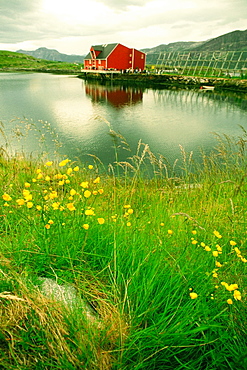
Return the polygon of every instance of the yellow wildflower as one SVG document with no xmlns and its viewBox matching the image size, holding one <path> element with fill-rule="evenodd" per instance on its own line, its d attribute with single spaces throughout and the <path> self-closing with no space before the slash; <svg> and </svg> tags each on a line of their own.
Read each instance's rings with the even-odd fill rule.
<svg viewBox="0 0 247 370">
<path fill-rule="evenodd" d="M 73 203 L 69 203 L 68 202 L 67 207 L 70 211 L 75 211 L 76 209 Z"/>
<path fill-rule="evenodd" d="M 76 190 L 75 189 L 71 189 L 70 191 L 70 195 L 73 196 L 76 194 Z"/>
<path fill-rule="evenodd" d="M 36 173 L 39 174 L 42 172 L 41 169 L 36 169 Z"/>
<path fill-rule="evenodd" d="M 237 300 L 241 300 L 241 295 L 240 291 L 236 290 L 235 289 L 233 295 L 236 301 Z"/>
<path fill-rule="evenodd" d="M 245 263 L 247 262 L 247 259 L 243 257 L 241 257 L 241 261 Z"/>
<path fill-rule="evenodd" d="M 89 209 L 85 210 L 85 215 L 89 216 L 90 215 L 94 215 L 94 211 L 92 209 Z"/>
<path fill-rule="evenodd" d="M 54 161 L 49 161 L 44 164 L 47 166 L 52 166 L 53 162 Z"/>
<path fill-rule="evenodd" d="M 133 214 L 133 212 L 134 212 L 132 208 L 129 208 L 127 212 L 129 214 Z"/>
<path fill-rule="evenodd" d="M 208 246 L 206 246 L 205 249 L 205 251 L 211 251 L 211 248 Z"/>
<path fill-rule="evenodd" d="M 46 224 L 45 227 L 46 229 L 50 229 L 50 224 Z"/>
<path fill-rule="evenodd" d="M 68 168 L 67 170 L 67 174 L 70 175 L 72 175 L 70 174 L 74 171 L 73 170 L 72 168 Z"/>
<path fill-rule="evenodd" d="M 95 184 L 100 183 L 100 177 L 98 177 L 92 182 Z"/>
<path fill-rule="evenodd" d="M 58 195 L 57 191 L 52 191 L 49 195 L 49 199 L 54 199 L 58 197 Z"/>
<path fill-rule="evenodd" d="M 37 180 L 39 180 L 43 178 L 43 174 L 42 173 L 38 173 Z"/>
<path fill-rule="evenodd" d="M 126 226 L 127 224 L 127 227 L 129 227 L 131 226 L 131 222 L 127 222 Z"/>
<path fill-rule="evenodd" d="M 71 161 L 68 159 L 64 159 L 66 160 L 61 161 L 59 164 L 60 167 L 63 167 L 69 162 Z"/>
<path fill-rule="evenodd" d="M 102 189 L 98 189 L 98 193 L 101 194 L 103 194 L 104 190 L 101 188 Z"/>
<path fill-rule="evenodd" d="M 27 206 L 29 209 L 33 207 L 33 203 L 29 201 L 28 203 L 27 201 Z"/>
<path fill-rule="evenodd" d="M 189 293 L 191 299 L 196 299 L 198 296 L 198 294 L 194 292 L 190 292 L 192 293 Z"/>
<path fill-rule="evenodd" d="M 222 248 L 217 244 L 216 246 L 217 250 L 219 253 L 222 252 Z"/>
<path fill-rule="evenodd" d="M 162 222 L 161 221 L 160 226 L 164 227 L 162 226 L 166 225 Z"/>
<path fill-rule="evenodd" d="M 216 267 L 222 267 L 222 264 L 220 262 L 216 261 L 215 263 Z"/>
<path fill-rule="evenodd" d="M 89 186 L 89 182 L 87 181 L 83 181 L 85 182 L 81 182 L 80 186 L 85 189 L 87 189 Z"/>
<path fill-rule="evenodd" d="M 125 210 L 126 209 L 131 208 L 131 205 L 127 204 L 128 205 L 124 205 Z"/>
<path fill-rule="evenodd" d="M 231 305 L 232 303 L 233 305 L 233 303 L 232 299 L 229 299 L 228 298 L 227 303 Z"/>
<path fill-rule="evenodd" d="M 84 197 L 87 198 L 89 198 L 91 195 L 91 191 L 87 190 L 84 192 Z"/>
<path fill-rule="evenodd" d="M 53 220 L 49 220 L 48 223 L 49 224 L 51 225 L 55 223 L 54 222 Z"/>
<path fill-rule="evenodd" d="M 50 181 L 51 180 L 50 176 L 46 175 L 48 176 L 45 176 L 45 181 Z"/>
<path fill-rule="evenodd" d="M 3 200 L 7 201 L 11 201 L 13 199 L 6 193 L 5 192 L 2 196 Z"/>
<path fill-rule="evenodd" d="M 19 206 L 20 206 L 24 205 L 25 201 L 24 199 L 17 199 L 16 201 Z"/>
<path fill-rule="evenodd" d="M 218 231 L 214 230 L 213 234 L 218 238 L 222 238 L 222 236 Z"/>
<path fill-rule="evenodd" d="M 93 169 L 93 165 L 88 165 L 88 169 Z"/>
<path fill-rule="evenodd" d="M 31 184 L 27 182 L 25 182 L 24 186 L 27 188 L 31 186 Z"/>
<path fill-rule="evenodd" d="M 231 240 L 230 243 L 231 246 L 235 246 L 237 243 L 235 241 Z"/>
<path fill-rule="evenodd" d="M 205 247 L 207 245 L 203 242 L 202 241 L 200 245 L 203 247 Z"/>
<path fill-rule="evenodd" d="M 54 210 L 58 210 L 60 205 L 60 203 L 58 202 L 53 202 L 55 203 L 51 203 L 53 204 L 51 205 Z"/>
<path fill-rule="evenodd" d="M 214 257 L 218 257 L 218 253 L 219 255 L 218 251 L 213 251 L 212 254 Z"/>
<path fill-rule="evenodd" d="M 64 184 L 64 180 L 60 180 L 58 183 L 58 185 L 63 186 Z"/>
<path fill-rule="evenodd" d="M 170 236 L 171 235 L 173 234 L 173 231 L 169 229 L 167 232 Z"/>
<path fill-rule="evenodd" d="M 37 182 L 37 179 L 33 178 L 32 181 L 33 183 Z"/>
<path fill-rule="evenodd" d="M 199 242 L 196 240 L 192 240 L 192 244 L 195 245 Z"/>
<path fill-rule="evenodd" d="M 237 255 L 241 255 L 241 254 L 240 250 L 236 247 L 234 249 Z"/>
<path fill-rule="evenodd" d="M 93 195 L 97 195 L 98 193 L 97 189 L 96 191 L 95 189 L 92 193 Z"/>
<path fill-rule="evenodd" d="M 227 286 L 227 290 L 230 291 L 237 290 L 238 288 L 238 284 L 231 284 Z"/>
<path fill-rule="evenodd" d="M 197 234 L 197 231 L 196 230 L 192 230 L 192 234 L 195 235 Z"/>
<path fill-rule="evenodd" d="M 86 230 L 90 229 L 89 228 L 89 224 L 83 224 L 83 226 L 82 227 Z"/>
<path fill-rule="evenodd" d="M 73 168 L 73 171 L 78 172 L 79 170 L 79 166 L 77 166 Z"/>
<path fill-rule="evenodd" d="M 103 218 L 98 218 L 97 220 L 100 225 L 104 224 L 105 223 L 105 219 Z"/>
<path fill-rule="evenodd" d="M 37 205 L 36 208 L 39 212 L 42 208 L 40 205 Z"/>
</svg>

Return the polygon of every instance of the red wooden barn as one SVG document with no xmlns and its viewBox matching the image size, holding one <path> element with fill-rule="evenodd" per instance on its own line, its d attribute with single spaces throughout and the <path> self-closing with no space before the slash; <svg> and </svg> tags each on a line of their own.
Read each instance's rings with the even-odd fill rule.
<svg viewBox="0 0 247 370">
<path fill-rule="evenodd" d="M 111 69 L 118 70 L 140 70 L 142 71 L 145 67 L 146 54 L 133 48 L 129 48 L 119 43 L 110 44 L 96 45 L 91 47 L 89 54 L 85 57 L 84 62 L 84 69 L 107 70 Z"/>
</svg>

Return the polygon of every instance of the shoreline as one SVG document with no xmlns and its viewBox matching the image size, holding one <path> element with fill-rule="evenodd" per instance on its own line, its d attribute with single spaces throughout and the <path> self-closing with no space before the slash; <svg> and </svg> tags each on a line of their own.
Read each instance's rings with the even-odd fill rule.
<svg viewBox="0 0 247 370">
<path fill-rule="evenodd" d="M 198 89 L 205 85 L 213 87 L 217 91 L 231 91 L 247 93 L 247 80 L 222 78 L 204 77 L 187 76 L 166 74 L 161 75 L 151 74 L 117 74 L 112 77 L 110 73 L 103 76 L 98 74 L 92 75 L 93 74 L 80 73 L 77 77 L 90 81 L 100 81 L 104 82 L 108 81 L 112 83 L 120 83 L 135 85 L 141 85 L 146 87 L 161 88 L 169 88 Z"/>
</svg>

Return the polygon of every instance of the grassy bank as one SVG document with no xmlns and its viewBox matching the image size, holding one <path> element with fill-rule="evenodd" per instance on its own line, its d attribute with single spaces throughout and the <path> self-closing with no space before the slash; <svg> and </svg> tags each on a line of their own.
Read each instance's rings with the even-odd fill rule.
<svg viewBox="0 0 247 370">
<path fill-rule="evenodd" d="M 193 164 L 190 156 L 181 148 L 183 164 L 181 177 L 173 177 L 163 158 L 155 158 L 147 146 L 140 143 L 138 153 L 127 162 L 111 166 L 105 172 L 98 160 L 92 156 L 92 163 L 88 166 L 65 159 L 59 162 L 29 160 L 21 158 L 9 158 L 3 153 L 0 159 L 1 196 L 0 203 L 0 369 L 142 369 L 220 369 L 246 369 L 246 327 L 246 264 L 247 260 L 246 223 L 246 133 L 240 138 L 219 137 L 218 147 L 209 157 L 202 154 L 203 164 L 200 168 Z M 57 300 L 55 295 L 45 294 L 41 287 L 41 278 L 49 278 L 61 286 L 75 288 L 76 294 L 86 305 Z M 152 163 L 154 176 L 146 180 L 141 171 L 146 159 Z M 119 166 L 122 170 L 122 176 L 116 176 Z"/>
<path fill-rule="evenodd" d="M 24 54 L 6 51 L 0 51 L 0 71 L 4 72 L 19 71 L 26 71 L 49 72 L 72 73 L 78 73 L 80 70 L 80 66 L 72 63 L 68 63 L 38 59 L 28 55 Z"/>
</svg>

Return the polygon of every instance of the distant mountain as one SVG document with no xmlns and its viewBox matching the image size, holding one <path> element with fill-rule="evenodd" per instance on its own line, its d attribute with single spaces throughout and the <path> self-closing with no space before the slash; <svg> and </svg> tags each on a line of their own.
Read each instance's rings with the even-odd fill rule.
<svg viewBox="0 0 247 370">
<path fill-rule="evenodd" d="M 40 59 L 54 61 L 58 61 L 70 63 L 83 63 L 85 55 L 71 55 L 63 54 L 54 49 L 48 49 L 44 47 L 41 47 L 34 51 L 32 51 L 18 50 L 17 53 L 20 53 L 32 56 Z"/>
<path fill-rule="evenodd" d="M 178 42 L 166 44 L 162 44 L 158 46 L 151 48 L 143 49 L 141 50 L 147 54 L 146 64 L 156 64 L 158 56 L 160 52 L 175 52 L 204 51 L 247 51 L 247 30 L 243 31 L 238 31 L 238 30 L 220 36 L 212 39 L 200 42 Z"/>
<path fill-rule="evenodd" d="M 231 32 L 212 39 L 208 41 L 205 42 L 201 45 L 196 46 L 193 50 L 198 51 L 247 51 L 247 30 L 243 31 L 236 30 L 236 31 Z"/>
</svg>

